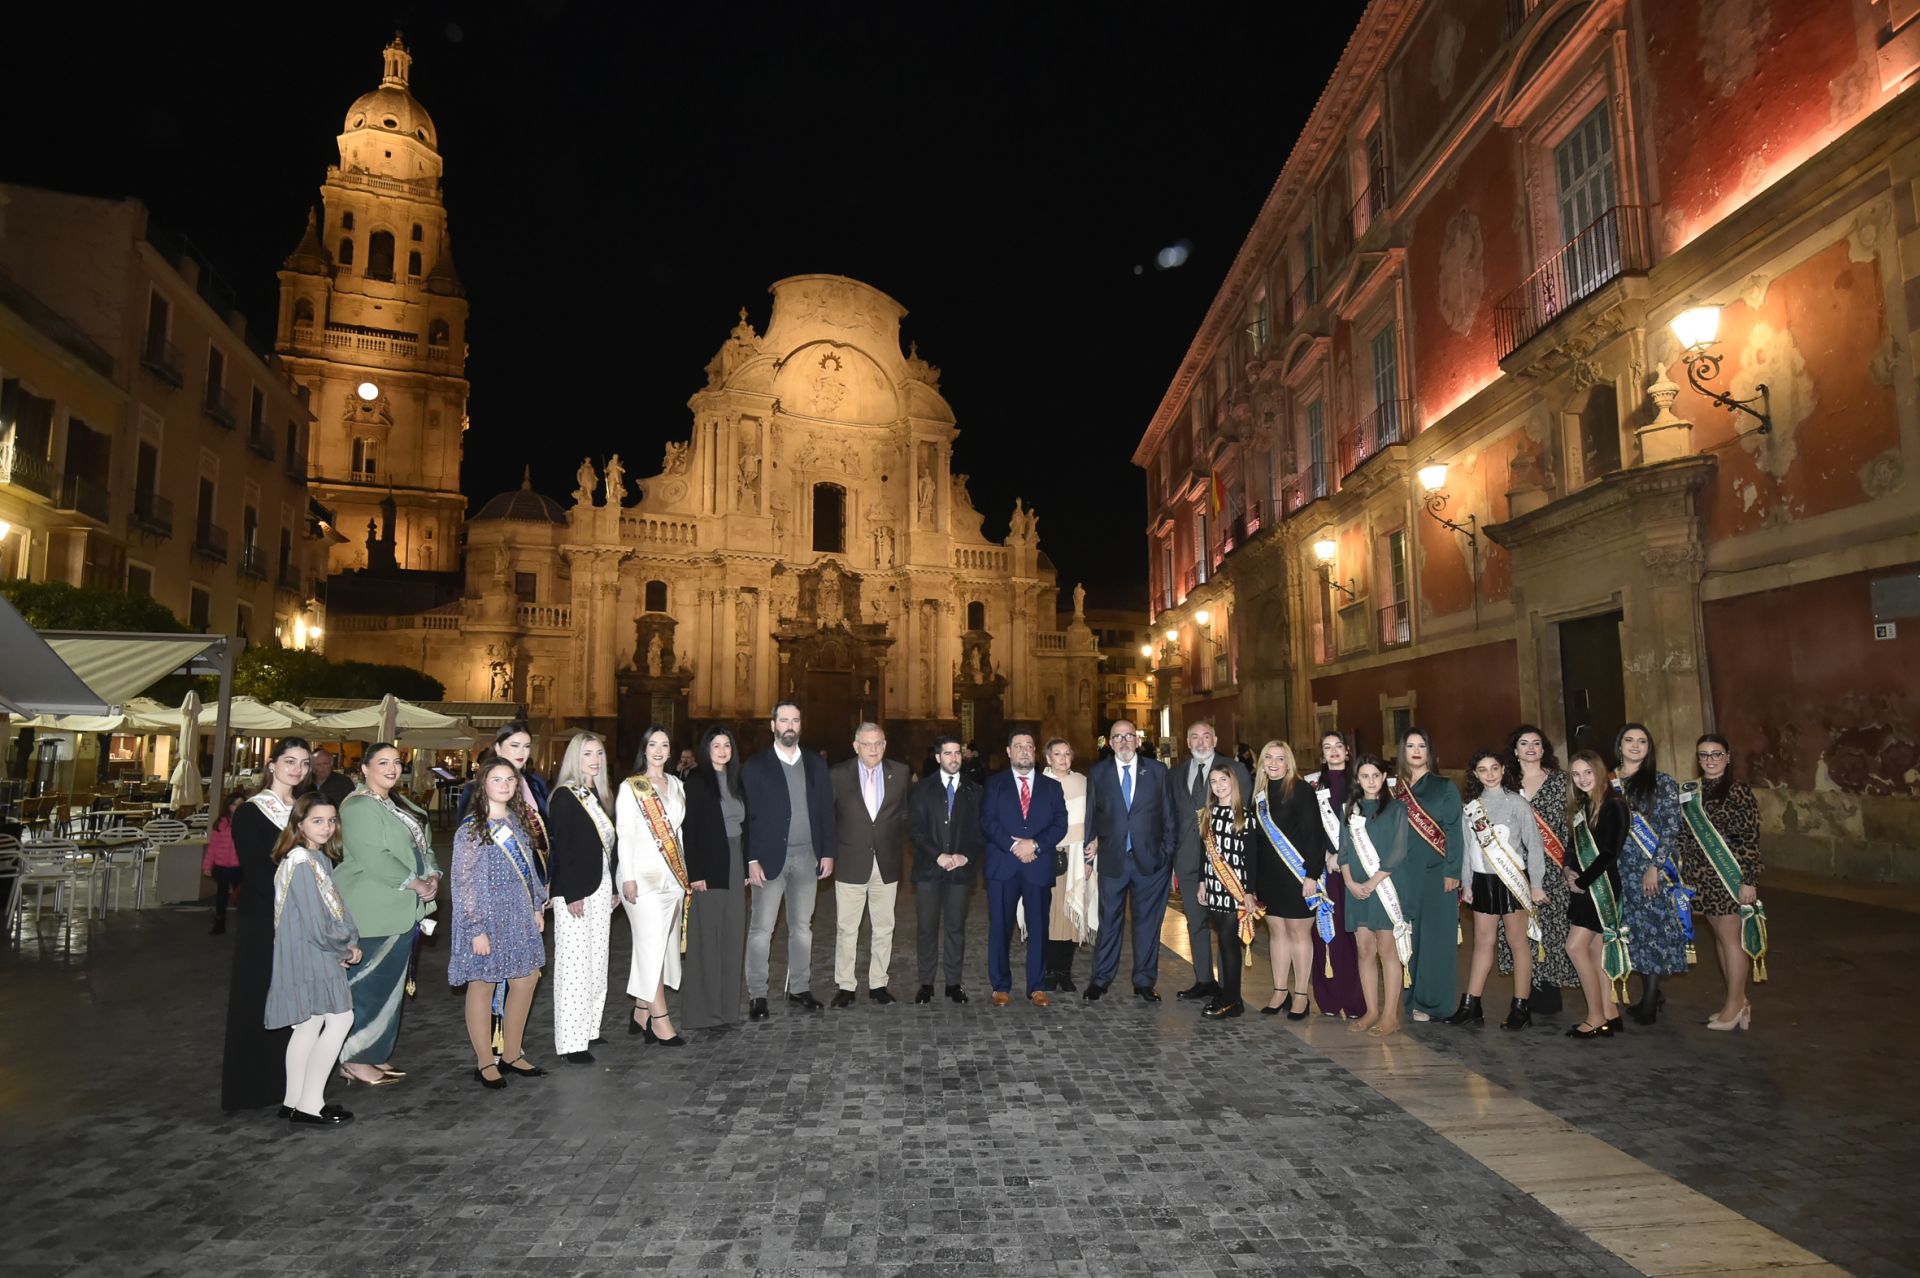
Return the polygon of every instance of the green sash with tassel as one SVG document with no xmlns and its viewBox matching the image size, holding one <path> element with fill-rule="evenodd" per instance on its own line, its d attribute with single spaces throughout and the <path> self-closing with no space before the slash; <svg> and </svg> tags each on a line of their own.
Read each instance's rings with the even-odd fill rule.
<svg viewBox="0 0 1920 1278">
<path fill-rule="evenodd" d="M 1736 904 L 1740 925 L 1741 948 L 1750 961 L 1753 981 L 1761 984 L 1768 979 L 1766 961 L 1769 945 L 1767 923 L 1763 904 L 1757 899 L 1750 905 L 1739 903 L 1743 877 L 1738 860 L 1727 841 L 1713 824 L 1705 810 L 1704 795 L 1700 781 L 1682 783 L 1681 815 L 1730 899 Z"/>
<path fill-rule="evenodd" d="M 1613 983 L 1615 999 L 1623 1001 L 1627 998 L 1627 978 L 1632 970 L 1627 930 L 1621 918 L 1620 905 L 1610 878 L 1603 872 L 1594 877 L 1587 889 L 1596 907 L 1596 913 L 1602 926 L 1604 974 Z M 1590 869 L 1599 858 L 1598 848 L 1584 813 L 1576 812 L 1573 817 L 1573 838 L 1576 857 L 1582 871 Z"/>
</svg>

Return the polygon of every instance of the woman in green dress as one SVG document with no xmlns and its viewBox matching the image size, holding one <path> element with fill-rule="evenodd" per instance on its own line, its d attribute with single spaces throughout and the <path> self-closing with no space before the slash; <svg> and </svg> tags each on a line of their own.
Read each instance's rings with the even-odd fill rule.
<svg viewBox="0 0 1920 1278">
<path fill-rule="evenodd" d="M 1416 937 L 1408 908 L 1421 879 L 1409 851 L 1412 838 L 1405 806 L 1388 794 L 1386 766 L 1376 756 L 1362 755 L 1355 771 L 1356 786 L 1345 812 L 1338 863 L 1347 891 L 1344 923 L 1356 942 L 1366 1014 L 1349 1024 L 1349 1031 L 1383 1037 L 1399 1031 L 1404 962 Z"/>
<path fill-rule="evenodd" d="M 1413 1020 L 1425 1022 L 1454 1012 L 1458 986 L 1459 894 L 1464 871 L 1465 849 L 1461 817 L 1463 802 L 1457 785 L 1437 773 L 1430 735 L 1423 728 L 1408 728 L 1400 743 L 1398 796 L 1407 809 L 1410 826 L 1409 857 L 1418 885 L 1406 900 L 1415 938 L 1406 1003 Z"/>
</svg>

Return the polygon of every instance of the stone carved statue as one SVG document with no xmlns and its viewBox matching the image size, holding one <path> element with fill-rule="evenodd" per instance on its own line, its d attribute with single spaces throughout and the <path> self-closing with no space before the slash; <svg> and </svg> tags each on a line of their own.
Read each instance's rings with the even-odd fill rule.
<svg viewBox="0 0 1920 1278">
<path fill-rule="evenodd" d="M 615 453 L 607 464 L 605 475 L 605 504 L 617 509 L 623 505 L 626 489 L 623 481 L 624 469 L 619 455 Z"/>
<path fill-rule="evenodd" d="M 745 651 L 738 651 L 735 656 L 736 692 L 743 697 L 751 694 L 751 655 Z"/>
<path fill-rule="evenodd" d="M 917 492 L 918 522 L 923 527 L 933 527 L 935 519 L 935 503 L 936 497 L 934 483 L 929 467 L 923 464 L 919 472 Z"/>
<path fill-rule="evenodd" d="M 507 548 L 503 545 L 496 545 L 494 553 L 492 569 L 492 587 L 496 593 L 505 593 L 508 585 L 510 563 Z"/>
<path fill-rule="evenodd" d="M 742 590 L 736 593 L 735 604 L 736 615 L 735 619 L 736 643 L 744 649 L 750 643 L 754 626 L 754 615 L 758 597 L 754 591 Z"/>
<path fill-rule="evenodd" d="M 770 606 L 775 624 L 793 617 L 797 603 L 797 581 L 791 572 L 776 572 L 771 581 Z"/>
<path fill-rule="evenodd" d="M 1073 592 L 1074 607 L 1073 614 L 1076 620 L 1084 620 L 1086 592 L 1083 584 L 1076 583 Z"/>
<path fill-rule="evenodd" d="M 654 675 L 666 673 L 663 655 L 663 644 L 660 634 L 655 634 L 650 638 L 645 652 L 644 673 Z"/>
<path fill-rule="evenodd" d="M 690 443 L 669 441 L 665 446 L 662 473 L 668 475 L 684 474 L 690 467 Z"/>
<path fill-rule="evenodd" d="M 821 626 L 828 627 L 843 623 L 845 618 L 842 596 L 842 585 L 838 573 L 830 566 L 820 574 L 817 587 L 817 620 Z"/>
<path fill-rule="evenodd" d="M 577 485 L 573 495 L 576 506 L 591 506 L 599 480 L 590 458 L 584 458 L 577 473 Z"/>
<path fill-rule="evenodd" d="M 890 524 L 881 523 L 875 525 L 873 531 L 874 561 L 877 568 L 884 569 L 893 567 L 895 560 L 895 534 Z"/>
<path fill-rule="evenodd" d="M 742 453 L 739 460 L 736 484 L 736 507 L 750 511 L 757 506 L 760 474 L 760 457 L 755 453 Z"/>
</svg>

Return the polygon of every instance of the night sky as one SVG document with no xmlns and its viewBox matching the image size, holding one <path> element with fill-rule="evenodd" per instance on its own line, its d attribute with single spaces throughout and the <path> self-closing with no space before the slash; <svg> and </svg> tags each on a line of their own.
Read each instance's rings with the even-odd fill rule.
<svg viewBox="0 0 1920 1278">
<path fill-rule="evenodd" d="M 525 462 L 548 494 L 565 495 L 582 455 L 620 451 L 636 476 L 657 470 L 664 441 L 688 436 L 687 402 L 742 305 L 764 330 L 773 280 L 807 272 L 844 273 L 878 286 L 909 309 L 902 330 L 937 367 L 961 431 L 956 457 L 991 536 L 1002 537 L 1016 493 L 1040 510 L 1040 536 L 1065 585 L 1084 579 L 1098 604 L 1145 605 L 1144 477 L 1128 459 L 1358 18 L 1361 3 L 1154 6 L 1154 12 L 1083 5 L 591 5 L 551 2 L 527 5 L 363 6 L 350 18 L 320 6 L 43 6 L 9 17 L 8 126 L 0 179 L 145 201 L 158 225 L 191 238 L 234 288 L 251 327 L 271 335 L 278 265 L 299 239 L 350 101 L 379 82 L 381 46 L 401 27 L 415 56 L 412 86 L 440 129 L 452 245 L 471 305 L 471 419 L 463 486 L 475 503 L 518 482 Z M 1191 246 L 1184 266 L 1161 270 L 1155 256 L 1173 244 Z"/>
</svg>

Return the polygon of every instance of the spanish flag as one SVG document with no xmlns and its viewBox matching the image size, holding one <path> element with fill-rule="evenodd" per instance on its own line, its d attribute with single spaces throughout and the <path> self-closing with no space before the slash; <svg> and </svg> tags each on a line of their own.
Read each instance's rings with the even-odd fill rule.
<svg viewBox="0 0 1920 1278">
<path fill-rule="evenodd" d="M 1224 488 L 1217 474 L 1211 474 L 1211 479 L 1209 495 L 1211 514 L 1218 518 L 1224 507 Z"/>
</svg>

